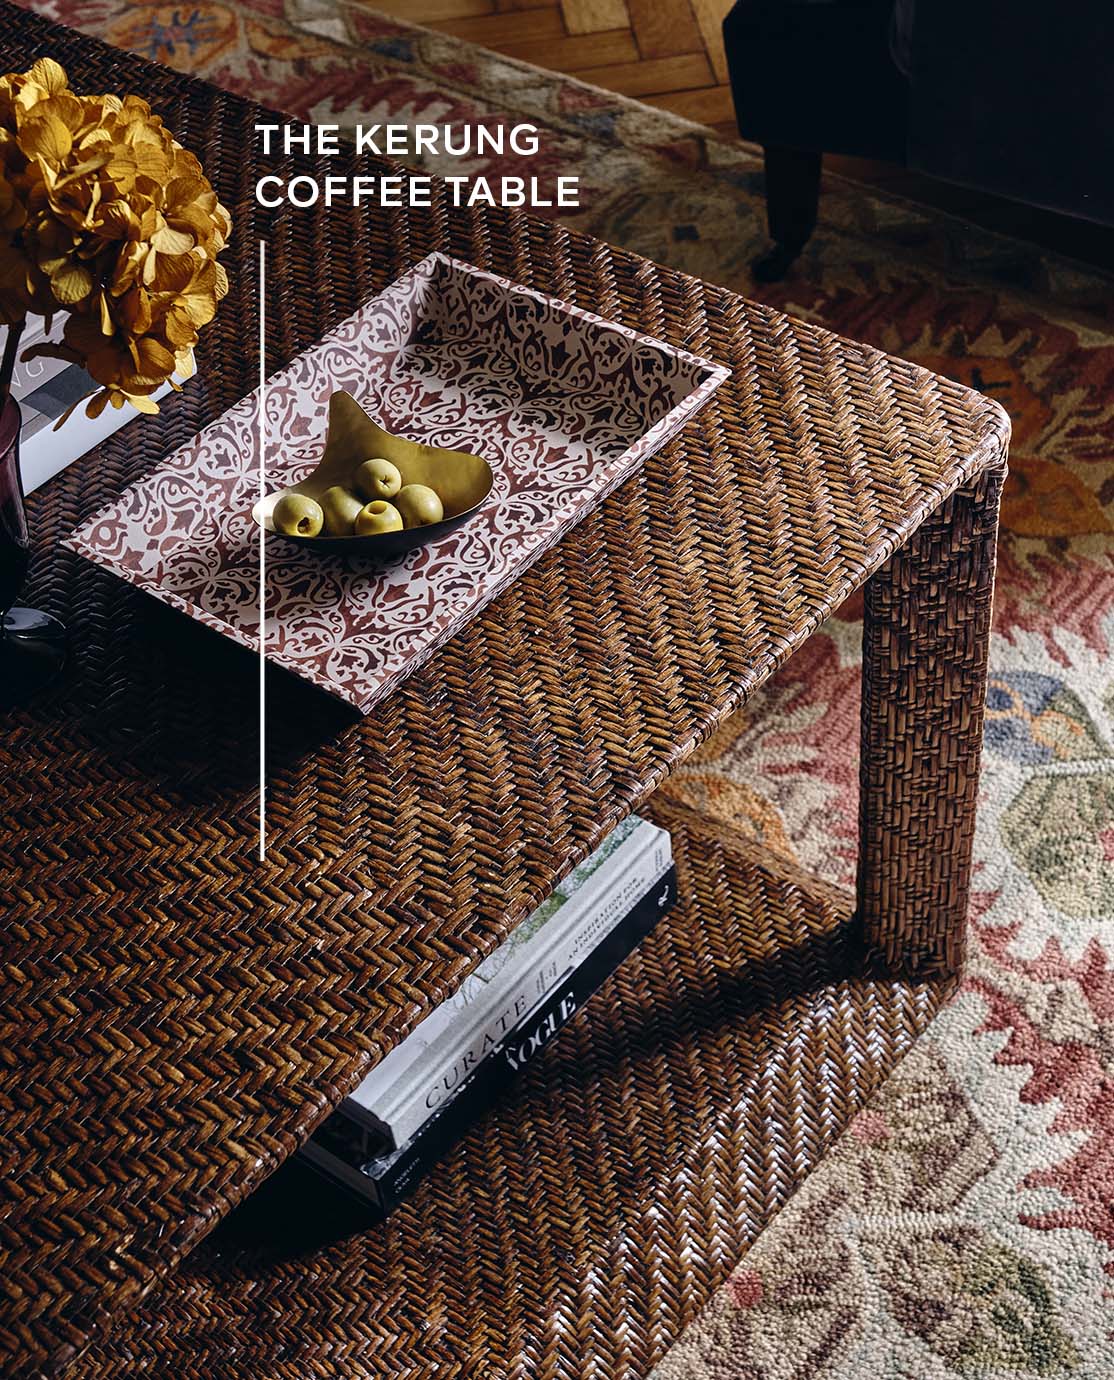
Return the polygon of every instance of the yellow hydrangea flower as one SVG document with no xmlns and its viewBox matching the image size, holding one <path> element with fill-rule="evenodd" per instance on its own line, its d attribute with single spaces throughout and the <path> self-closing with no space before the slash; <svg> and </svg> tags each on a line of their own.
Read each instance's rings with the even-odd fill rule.
<svg viewBox="0 0 1114 1380">
<path fill-rule="evenodd" d="M 67 312 L 63 345 L 37 345 L 27 354 L 52 355 L 82 364 L 102 388 L 88 404 L 89 415 L 128 401 L 144 412 L 158 410 L 150 396 L 173 374 L 188 375 L 199 330 L 211 320 L 228 288 L 227 274 L 217 260 L 231 233 L 231 220 L 195 158 L 175 140 L 146 102 L 136 96 L 76 95 L 59 63 L 43 57 L 26 72 L 0 76 L 0 324 L 19 324 L 30 310 L 47 316 Z"/>
</svg>

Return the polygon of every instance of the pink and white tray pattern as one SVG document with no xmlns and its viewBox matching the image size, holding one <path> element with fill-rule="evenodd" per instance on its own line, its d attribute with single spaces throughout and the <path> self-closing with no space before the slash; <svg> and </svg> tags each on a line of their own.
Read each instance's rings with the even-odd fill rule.
<svg viewBox="0 0 1114 1380">
<path fill-rule="evenodd" d="M 729 373 L 726 368 L 436 252 L 425 258 L 266 384 L 262 442 L 269 490 L 295 483 L 312 469 L 323 446 L 328 399 L 337 388 L 351 392 L 388 432 L 485 457 L 496 475 L 490 500 L 459 529 L 389 565 L 316 553 L 273 538 L 267 540 L 264 646 L 267 657 L 365 712 L 681 428 Z M 259 490 L 259 390 L 246 397 L 70 537 L 73 549 L 254 651 L 260 647 L 258 533 L 250 514 Z"/>
</svg>

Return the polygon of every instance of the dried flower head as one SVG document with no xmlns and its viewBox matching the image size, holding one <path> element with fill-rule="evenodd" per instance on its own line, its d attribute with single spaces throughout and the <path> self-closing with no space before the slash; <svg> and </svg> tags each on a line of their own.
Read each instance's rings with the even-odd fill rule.
<svg viewBox="0 0 1114 1380">
<path fill-rule="evenodd" d="M 231 222 L 195 157 L 184 149 L 140 97 L 80 96 L 71 91 L 63 68 L 45 57 L 26 72 L 0 76 L 0 323 L 19 323 L 30 310 L 47 316 L 66 311 L 63 345 L 36 345 L 28 354 L 52 355 L 82 364 L 101 387 L 86 410 L 94 416 L 109 402 L 118 407 L 126 400 L 142 411 L 157 411 L 151 396 L 171 375 L 189 376 L 199 329 L 212 319 L 229 283 L 217 258 L 229 237 Z"/>
</svg>

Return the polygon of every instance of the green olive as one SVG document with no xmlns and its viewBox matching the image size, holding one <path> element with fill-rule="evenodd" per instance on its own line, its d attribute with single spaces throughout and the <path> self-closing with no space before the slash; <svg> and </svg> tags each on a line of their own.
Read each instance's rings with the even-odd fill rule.
<svg viewBox="0 0 1114 1380">
<path fill-rule="evenodd" d="M 316 537 L 321 531 L 325 520 L 322 508 L 314 499 L 304 495 L 293 493 L 285 493 L 279 498 L 272 511 L 272 520 L 276 531 L 289 536 Z"/>
<path fill-rule="evenodd" d="M 353 534 L 355 521 L 363 506 L 361 500 L 342 486 L 336 485 L 326 490 L 321 499 L 321 506 L 324 516 L 324 525 L 326 533 L 331 536 L 348 536 Z"/>
<path fill-rule="evenodd" d="M 408 484 L 399 491 L 395 500 L 395 505 L 400 513 L 407 529 L 440 522 L 444 516 L 442 502 L 434 490 L 422 484 Z"/>
<path fill-rule="evenodd" d="M 360 536 L 374 535 L 385 532 L 398 531 L 403 530 L 403 520 L 397 509 L 392 505 L 382 500 L 375 500 L 363 507 L 355 520 L 355 535 Z"/>
<path fill-rule="evenodd" d="M 402 486 L 402 477 L 397 467 L 383 458 L 373 457 L 364 461 L 357 470 L 354 477 L 355 487 L 363 497 L 369 501 L 391 498 L 397 494 Z"/>
</svg>

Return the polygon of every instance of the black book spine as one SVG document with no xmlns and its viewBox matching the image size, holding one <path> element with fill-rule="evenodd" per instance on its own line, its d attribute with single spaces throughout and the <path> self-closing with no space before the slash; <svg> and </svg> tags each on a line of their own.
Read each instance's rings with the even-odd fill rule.
<svg viewBox="0 0 1114 1380">
<path fill-rule="evenodd" d="M 434 1116 L 405 1147 L 362 1169 L 353 1159 L 353 1148 L 363 1140 L 358 1127 L 342 1112 L 335 1113 L 315 1136 L 329 1156 L 345 1159 L 344 1173 L 329 1175 L 387 1214 L 400 1204 L 451 1146 L 472 1126 L 527 1063 L 543 1050 L 676 902 L 676 870 L 672 865 L 579 966 L 558 983 L 542 1003 L 484 1059 L 441 1112 Z M 325 1157 L 314 1155 L 312 1141 L 306 1158 L 328 1174 Z"/>
</svg>

